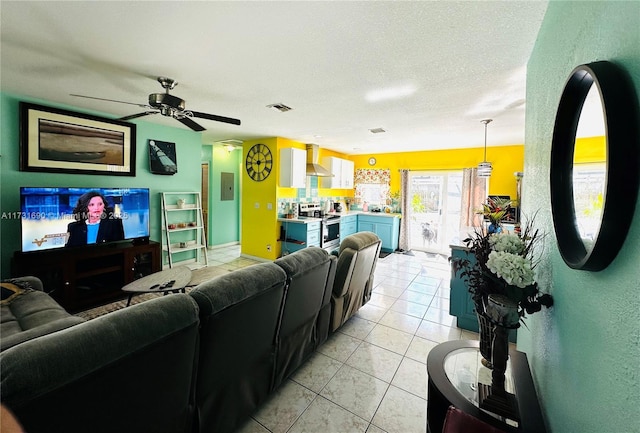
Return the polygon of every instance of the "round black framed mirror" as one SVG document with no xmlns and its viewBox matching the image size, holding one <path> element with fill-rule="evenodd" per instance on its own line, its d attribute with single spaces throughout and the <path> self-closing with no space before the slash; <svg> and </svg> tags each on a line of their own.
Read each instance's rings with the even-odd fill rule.
<svg viewBox="0 0 640 433">
<path fill-rule="evenodd" d="M 637 101 L 634 88 L 625 71 L 611 62 L 601 61 L 579 66 L 573 70 L 566 84 L 558 106 L 552 139 L 550 172 L 551 204 L 555 233 L 562 258 L 569 267 L 580 270 L 599 271 L 606 268 L 615 258 L 623 244 L 634 215 L 639 186 L 640 148 Z M 597 86 L 602 109 L 606 152 L 604 178 L 599 226 L 589 239 L 585 239 L 578 227 L 574 197 L 574 152 L 576 144 L 578 124 L 583 113 L 583 106 L 592 86 Z"/>
</svg>

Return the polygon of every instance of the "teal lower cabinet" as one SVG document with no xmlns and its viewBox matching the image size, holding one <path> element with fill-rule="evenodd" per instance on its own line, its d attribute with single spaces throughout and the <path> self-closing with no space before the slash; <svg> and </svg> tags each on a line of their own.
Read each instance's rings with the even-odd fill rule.
<svg viewBox="0 0 640 433">
<path fill-rule="evenodd" d="M 399 236 L 399 227 L 400 215 L 395 215 L 383 214 L 379 215 L 367 214 L 358 214 L 358 231 L 370 231 L 376 234 L 381 239 L 382 243 L 381 250 L 388 252 L 393 252 L 398 248 Z"/>
<path fill-rule="evenodd" d="M 358 215 L 349 215 L 347 216 L 341 216 L 340 221 L 340 238 L 343 239 L 348 236 L 357 232 L 358 230 Z"/>
<path fill-rule="evenodd" d="M 283 233 L 285 237 L 282 244 L 282 251 L 289 253 L 311 246 L 320 246 L 321 234 L 321 222 L 317 221 L 309 222 L 296 220 L 296 222 L 291 222 L 287 221 L 282 223 L 283 229 Z"/>
<path fill-rule="evenodd" d="M 456 273 L 451 266 L 450 295 L 450 314 L 456 317 L 458 327 L 467 330 L 475 332 L 479 332 L 479 327 L 474 304 L 471 298 L 466 281 L 460 276 L 461 270 Z M 474 265 L 475 261 L 475 257 L 473 253 L 469 252 L 467 248 L 463 246 L 451 245 L 451 258 L 468 258 Z M 516 342 L 516 331 L 509 332 L 509 341 Z"/>
</svg>

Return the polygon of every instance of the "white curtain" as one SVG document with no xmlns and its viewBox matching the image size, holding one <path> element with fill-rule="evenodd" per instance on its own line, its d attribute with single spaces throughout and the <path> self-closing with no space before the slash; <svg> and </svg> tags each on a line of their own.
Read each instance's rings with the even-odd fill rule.
<svg viewBox="0 0 640 433">
<path fill-rule="evenodd" d="M 461 208 L 460 229 L 462 233 L 469 232 L 471 228 L 481 226 L 482 222 L 482 215 L 475 212 L 482 208 L 482 204 L 485 202 L 487 195 L 487 182 L 485 178 L 479 178 L 477 175 L 477 168 L 465 168 L 463 171 L 463 178 Z"/>
<path fill-rule="evenodd" d="M 401 202 L 400 202 L 402 217 L 400 221 L 399 249 L 405 251 L 409 251 L 410 227 L 409 221 L 410 213 L 410 206 L 411 200 L 409 196 L 409 170 L 405 169 L 400 169 L 400 180 L 401 186 L 400 190 L 401 194 Z"/>
</svg>

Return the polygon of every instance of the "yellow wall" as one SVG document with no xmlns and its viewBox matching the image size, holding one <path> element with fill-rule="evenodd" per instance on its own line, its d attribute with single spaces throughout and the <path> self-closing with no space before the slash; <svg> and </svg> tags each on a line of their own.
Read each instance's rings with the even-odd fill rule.
<svg viewBox="0 0 640 433">
<path fill-rule="evenodd" d="M 277 257 L 279 249 L 277 242 L 279 231 L 279 225 L 277 221 L 277 206 L 276 197 L 278 173 L 279 171 L 277 138 L 258 139 L 243 142 L 242 175 L 241 232 L 241 248 L 242 254 L 273 260 Z M 264 180 L 259 182 L 253 180 L 249 177 L 245 168 L 245 160 L 250 148 L 259 142 L 268 146 L 274 158 L 274 163 L 270 175 Z M 271 245 L 271 251 L 267 250 L 267 245 Z M 271 209 L 267 208 L 271 203 Z"/>
<path fill-rule="evenodd" d="M 484 148 L 467 148 L 465 149 L 387 153 L 374 155 L 377 161 L 373 167 L 368 164 L 368 159 L 373 155 L 353 155 L 348 158 L 355 162 L 355 168 L 375 168 L 391 170 L 391 192 L 400 191 L 400 180 L 399 169 L 434 171 L 453 170 L 460 170 L 464 168 L 474 167 L 484 159 Z M 493 166 L 492 176 L 489 180 L 489 195 L 509 195 L 514 198 L 516 197 L 516 182 L 514 173 L 523 171 L 524 161 L 524 145 L 519 145 L 489 147 L 487 151 L 487 161 L 491 162 Z"/>
<path fill-rule="evenodd" d="M 574 163 L 593 163 L 606 161 L 606 141 L 604 136 L 578 138 L 576 141 L 576 145 L 574 151 Z"/>
<path fill-rule="evenodd" d="M 277 220 L 277 198 L 297 198 L 297 188 L 284 188 L 278 186 L 280 166 L 279 161 L 279 149 L 291 147 L 305 149 L 307 144 L 280 137 L 273 137 L 249 141 L 243 143 L 242 174 L 242 253 L 271 260 L 279 256 L 281 247 L 278 241 L 280 224 Z M 375 154 L 376 165 L 372 167 L 368 164 L 369 155 L 347 155 L 320 148 L 319 153 L 320 163 L 325 156 L 334 156 L 354 161 L 355 168 L 383 168 L 391 170 L 391 192 L 400 191 L 399 169 L 434 171 L 459 170 L 463 168 L 474 167 L 484 159 L 484 147 L 463 149 Z M 516 197 L 516 182 L 514 173 L 523 171 L 524 161 L 524 145 L 512 145 L 510 146 L 496 146 L 487 148 L 487 160 L 493 164 L 493 173 L 489 180 L 489 194 Z M 266 144 L 270 149 L 274 158 L 274 164 L 270 176 L 262 182 L 256 182 L 249 178 L 244 167 L 244 161 L 250 148 L 257 143 Z M 603 161 L 605 157 L 604 137 L 592 137 L 578 140 L 575 152 L 575 162 L 590 162 Z M 353 190 L 318 188 L 318 197 L 353 197 Z M 267 245 L 271 245 L 271 251 L 267 251 Z M 267 209 L 270 202 L 272 209 Z"/>
</svg>

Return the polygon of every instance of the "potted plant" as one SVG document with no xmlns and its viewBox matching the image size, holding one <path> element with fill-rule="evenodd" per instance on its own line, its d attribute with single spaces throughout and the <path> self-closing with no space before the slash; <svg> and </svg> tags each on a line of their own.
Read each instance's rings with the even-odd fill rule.
<svg viewBox="0 0 640 433">
<path fill-rule="evenodd" d="M 498 197 L 488 197 L 486 205 L 485 203 L 481 209 L 476 212 L 483 215 L 491 222 L 487 230 L 491 233 L 498 233 L 502 231 L 502 222 L 509 211 L 513 202 L 509 199 Z"/>
</svg>

